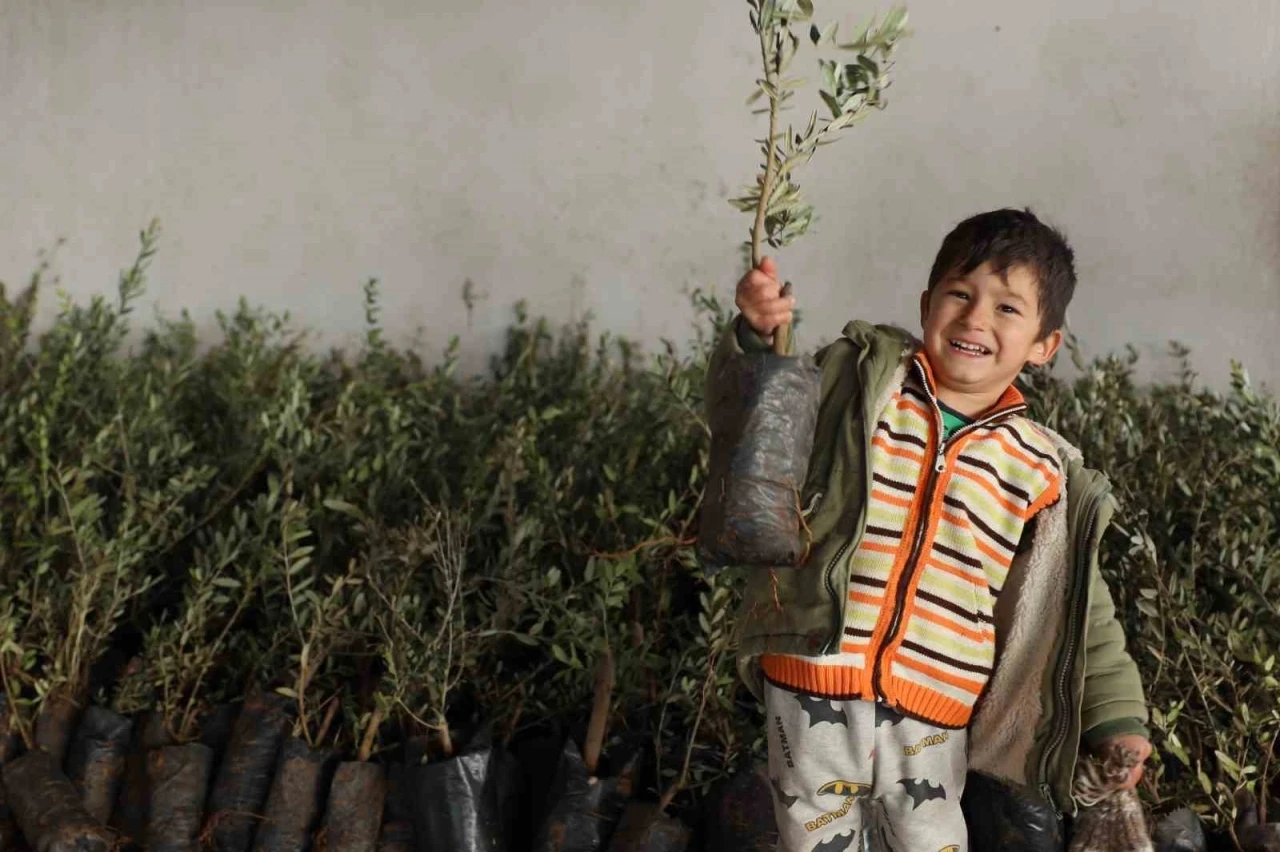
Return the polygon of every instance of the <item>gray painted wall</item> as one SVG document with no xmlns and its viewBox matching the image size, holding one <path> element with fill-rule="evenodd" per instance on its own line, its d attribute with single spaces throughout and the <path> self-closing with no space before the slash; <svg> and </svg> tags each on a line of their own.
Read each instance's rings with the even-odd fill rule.
<svg viewBox="0 0 1280 852">
<path fill-rule="evenodd" d="M 628 2 L 441 0 L 215 2 L 184 0 L 1 0 L 0 106 L 6 119 L 0 137 L 0 277 L 14 284 L 32 270 L 39 249 L 67 236 L 56 263 L 66 289 L 79 296 L 110 289 L 149 217 L 160 216 L 167 232 L 152 277 L 152 297 L 163 311 L 187 307 L 203 320 L 244 294 L 326 331 L 328 343 L 349 341 L 362 322 L 359 285 L 370 275 L 384 281 L 387 326 L 402 340 L 422 328 L 433 347 L 460 331 L 475 362 L 496 342 L 516 298 L 527 298 L 534 311 L 569 318 L 591 310 L 603 325 L 648 341 L 688 333 L 686 287 L 714 285 L 727 294 L 740 272 L 738 247 L 749 222 L 724 202 L 752 176 L 761 126 L 743 105 L 757 61 L 744 3 L 734 0 Z M 1065 2 L 915 0 L 910 6 L 916 34 L 901 51 L 889 108 L 818 157 L 800 179 L 823 218 L 815 232 L 782 253 L 781 262 L 807 309 L 809 336 L 832 337 L 848 315 L 913 323 L 917 297 L 938 242 L 952 223 L 981 208 L 1028 204 L 1066 230 L 1077 250 L 1082 282 L 1071 322 L 1093 351 L 1133 343 L 1158 354 L 1173 337 L 1193 345 L 1204 376 L 1220 382 L 1232 357 L 1272 384 L 1280 379 L 1280 191 L 1280 0 Z M 871 6 L 818 0 L 819 14 L 845 8 L 848 22 Z M 460 295 L 469 279 L 480 299 L 469 314 Z"/>
</svg>

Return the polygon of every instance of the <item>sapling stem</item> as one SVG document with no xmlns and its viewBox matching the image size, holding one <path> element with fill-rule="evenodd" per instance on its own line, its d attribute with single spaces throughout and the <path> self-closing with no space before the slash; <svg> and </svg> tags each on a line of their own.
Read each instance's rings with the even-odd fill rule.
<svg viewBox="0 0 1280 852">
<path fill-rule="evenodd" d="M 759 268 L 763 258 L 762 247 L 765 236 L 766 214 L 777 172 L 777 152 L 776 143 L 780 100 L 772 94 L 769 98 L 769 127 L 766 145 L 767 151 L 765 172 L 761 180 L 760 194 L 752 230 L 752 245 L 751 262 L 753 268 Z M 767 83 L 771 86 L 776 86 L 777 74 L 776 64 L 770 62 L 767 41 L 770 32 L 762 25 L 759 35 L 761 54 Z M 777 354 L 785 354 L 790 344 L 790 326 L 784 323 L 773 330 L 773 351 Z M 783 295 L 788 295 L 790 291 L 789 282 L 783 289 Z"/>
<path fill-rule="evenodd" d="M 595 681 L 594 698 L 583 749 L 584 761 L 589 775 L 595 778 L 605 736 L 616 672 L 614 659 L 610 647 L 606 644 L 598 666 Z"/>
</svg>

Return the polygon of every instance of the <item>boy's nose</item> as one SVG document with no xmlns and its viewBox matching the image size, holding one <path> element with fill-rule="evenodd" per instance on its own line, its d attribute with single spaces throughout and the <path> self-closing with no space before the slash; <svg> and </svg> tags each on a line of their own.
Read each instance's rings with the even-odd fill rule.
<svg viewBox="0 0 1280 852">
<path fill-rule="evenodd" d="M 967 328 L 973 330 L 985 330 L 989 323 L 989 312 L 977 303 L 972 303 L 961 317 L 962 324 Z"/>
</svg>

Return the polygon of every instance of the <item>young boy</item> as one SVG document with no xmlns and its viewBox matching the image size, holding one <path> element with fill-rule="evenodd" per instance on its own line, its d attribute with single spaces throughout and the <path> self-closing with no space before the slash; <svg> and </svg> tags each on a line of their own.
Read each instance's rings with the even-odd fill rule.
<svg viewBox="0 0 1280 852">
<path fill-rule="evenodd" d="M 1080 743 L 1095 749 L 1122 743 L 1147 758 L 1146 702 L 1108 591 L 1097 570 L 1097 546 L 1114 509 L 1104 477 L 1083 467 L 1078 450 L 1028 418 L 1014 380 L 1026 365 L 1045 365 L 1060 347 L 1064 315 L 1076 284 L 1072 252 L 1063 237 L 1027 211 L 999 210 L 969 218 L 944 238 L 921 298 L 921 340 L 892 327 L 853 322 L 816 357 L 822 369 L 820 412 L 809 478 L 800 497 L 812 541 L 803 565 L 750 574 L 745 592 L 739 663 L 745 681 L 767 705 L 770 772 L 783 851 L 859 849 L 864 814 L 877 814 L 882 843 L 899 852 L 935 852 L 970 848 L 960 802 L 968 769 L 1034 796 L 1060 812 L 1075 813 L 1070 788 Z M 707 402 L 714 407 L 718 364 L 734 352 L 765 351 L 776 326 L 790 322 L 794 299 L 782 296 L 775 265 L 767 258 L 737 285 L 738 316 L 711 360 Z"/>
</svg>

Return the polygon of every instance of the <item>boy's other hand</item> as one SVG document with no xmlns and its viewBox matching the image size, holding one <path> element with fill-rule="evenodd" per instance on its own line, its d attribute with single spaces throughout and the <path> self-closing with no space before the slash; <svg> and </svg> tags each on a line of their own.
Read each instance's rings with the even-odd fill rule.
<svg viewBox="0 0 1280 852">
<path fill-rule="evenodd" d="M 789 295 L 782 296 L 782 286 L 778 281 L 776 264 L 771 257 L 763 257 L 759 267 L 749 271 L 738 283 L 736 289 L 735 304 L 754 332 L 768 340 L 779 325 L 791 324 L 795 298 Z"/>
<path fill-rule="evenodd" d="M 1120 785 L 1119 789 L 1135 789 L 1142 777 L 1145 763 L 1152 751 L 1152 744 L 1144 737 L 1137 734 L 1129 734 L 1111 738 L 1099 744 L 1095 751 L 1099 754 L 1104 754 L 1115 747 L 1125 747 L 1137 753 L 1138 757 L 1138 762 L 1131 772 L 1130 776 L 1124 784 Z"/>
</svg>

